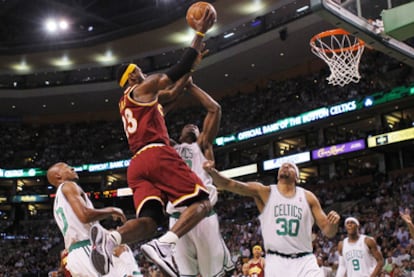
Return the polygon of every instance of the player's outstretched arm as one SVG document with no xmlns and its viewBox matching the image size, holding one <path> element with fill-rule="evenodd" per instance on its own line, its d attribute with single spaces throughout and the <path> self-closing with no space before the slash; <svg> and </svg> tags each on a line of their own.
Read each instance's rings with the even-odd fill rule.
<svg viewBox="0 0 414 277">
<path fill-rule="evenodd" d="M 178 63 L 172 67 L 164 74 L 161 77 L 158 81 L 158 88 L 163 89 L 180 79 L 185 73 L 190 73 L 193 68 L 195 63 L 204 50 L 205 45 L 203 41 L 205 34 L 210 27 L 214 24 L 215 16 L 211 11 L 207 11 L 200 20 L 194 20 L 194 27 L 196 31 L 190 47 L 186 49 L 179 63 Z"/>
<path fill-rule="evenodd" d="M 99 221 L 112 216 L 114 220 L 121 220 L 122 222 L 126 222 L 126 217 L 121 209 L 114 207 L 107 207 L 100 209 L 96 209 L 86 206 L 84 199 L 82 198 L 85 194 L 79 187 L 76 183 L 72 182 L 65 182 L 62 186 L 62 192 L 65 196 L 74 212 L 80 221 L 85 224 L 90 222 Z"/>
<path fill-rule="evenodd" d="M 412 221 L 412 219 L 410 215 L 410 210 L 408 209 L 403 210 L 405 211 L 400 211 L 400 215 L 403 220 L 406 224 L 409 230 L 409 232 L 412 238 L 414 238 L 414 225 Z"/>
<path fill-rule="evenodd" d="M 213 179 L 213 182 L 217 187 L 240 195 L 253 197 L 262 201 L 262 202 L 266 203 L 270 194 L 270 187 L 257 182 L 242 182 L 232 179 L 226 177 L 221 174 L 218 170 L 213 167 L 214 162 L 210 161 L 206 161 L 203 165 L 203 167 L 207 172 Z"/>
<path fill-rule="evenodd" d="M 213 144 L 214 139 L 217 135 L 219 129 L 221 117 L 221 107 L 218 102 L 213 99 L 209 94 L 195 84 L 191 82 L 188 87 L 189 90 L 195 98 L 197 98 L 202 105 L 206 109 L 207 113 L 204 119 L 203 124 L 202 130 L 196 142 L 200 145 L 200 147 L 203 151 L 206 158 L 210 160 L 214 161 Z"/>
</svg>

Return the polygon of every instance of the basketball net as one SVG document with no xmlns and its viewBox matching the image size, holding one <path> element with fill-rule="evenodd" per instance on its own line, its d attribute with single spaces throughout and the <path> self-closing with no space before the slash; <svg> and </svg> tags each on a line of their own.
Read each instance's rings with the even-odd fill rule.
<svg viewBox="0 0 414 277">
<path fill-rule="evenodd" d="M 325 61 L 329 66 L 331 73 L 329 77 L 327 77 L 328 83 L 335 86 L 338 85 L 343 87 L 351 82 L 358 83 L 361 77 L 359 73 L 359 67 L 360 59 L 364 50 L 365 43 L 357 37 L 342 29 L 336 29 L 330 30 L 318 34 L 311 38 L 310 43 L 311 49 L 313 53 Z"/>
</svg>

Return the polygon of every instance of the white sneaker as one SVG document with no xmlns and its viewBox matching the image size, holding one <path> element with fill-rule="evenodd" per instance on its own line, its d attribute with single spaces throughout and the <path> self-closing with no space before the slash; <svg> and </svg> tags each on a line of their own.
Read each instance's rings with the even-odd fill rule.
<svg viewBox="0 0 414 277">
<path fill-rule="evenodd" d="M 110 266 L 112 263 L 112 255 L 113 249 L 116 245 L 115 241 L 111 238 L 110 233 L 99 224 L 96 224 L 91 227 L 90 232 L 91 249 L 92 249 L 90 257 L 91 262 L 95 268 L 97 272 L 103 275 L 107 274 L 109 272 Z"/>
<path fill-rule="evenodd" d="M 141 246 L 141 250 L 146 257 L 151 261 L 172 277 L 179 277 L 179 273 L 173 257 L 173 252 L 174 244 L 166 243 L 162 243 L 155 239 Z"/>
</svg>

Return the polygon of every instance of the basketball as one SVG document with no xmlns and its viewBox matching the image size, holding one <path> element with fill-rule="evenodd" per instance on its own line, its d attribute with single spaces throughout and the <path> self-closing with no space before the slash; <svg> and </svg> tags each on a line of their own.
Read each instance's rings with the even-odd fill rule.
<svg viewBox="0 0 414 277">
<path fill-rule="evenodd" d="M 195 20 L 200 20 L 206 12 L 208 10 L 210 10 L 214 15 L 215 20 L 213 21 L 216 21 L 217 17 L 217 13 L 214 7 L 214 6 L 207 2 L 197 2 L 192 5 L 191 5 L 187 11 L 186 18 L 188 24 L 191 28 L 195 29 L 194 19 Z"/>
</svg>

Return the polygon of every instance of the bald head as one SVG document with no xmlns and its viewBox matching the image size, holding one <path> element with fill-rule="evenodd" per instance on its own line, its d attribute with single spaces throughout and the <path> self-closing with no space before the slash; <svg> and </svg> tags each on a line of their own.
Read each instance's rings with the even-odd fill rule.
<svg viewBox="0 0 414 277">
<path fill-rule="evenodd" d="M 278 180 L 291 180 L 288 182 L 292 182 L 297 183 L 300 181 L 300 173 L 298 168 L 295 163 L 291 162 L 284 162 L 279 169 L 278 176 Z"/>
<path fill-rule="evenodd" d="M 53 165 L 48 169 L 47 174 L 47 178 L 50 184 L 51 184 L 56 187 L 57 187 L 61 184 L 66 181 L 76 181 L 79 179 L 78 175 L 74 170 L 74 169 L 65 163 L 61 162 L 60 162 Z"/>
</svg>

